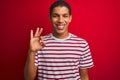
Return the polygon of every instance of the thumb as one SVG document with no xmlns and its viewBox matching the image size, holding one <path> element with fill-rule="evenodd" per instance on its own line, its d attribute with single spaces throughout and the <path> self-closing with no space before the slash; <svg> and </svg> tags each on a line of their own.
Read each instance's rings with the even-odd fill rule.
<svg viewBox="0 0 120 80">
<path fill-rule="evenodd" d="M 40 42 L 42 46 L 45 46 L 46 42 L 44 41 L 44 37 L 42 35 L 40 38 Z"/>
</svg>

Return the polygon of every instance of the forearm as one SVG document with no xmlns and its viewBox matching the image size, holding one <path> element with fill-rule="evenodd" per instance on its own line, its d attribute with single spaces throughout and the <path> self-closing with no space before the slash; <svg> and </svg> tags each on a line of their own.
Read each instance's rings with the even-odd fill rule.
<svg viewBox="0 0 120 80">
<path fill-rule="evenodd" d="M 24 72 L 25 80 L 34 80 L 36 76 L 37 67 L 34 65 L 35 56 L 35 52 L 33 52 L 29 51 L 28 53 L 28 57 L 26 63 Z"/>
<path fill-rule="evenodd" d="M 83 76 L 85 77 L 81 76 L 81 80 L 89 80 L 89 77 L 87 76 Z"/>
<path fill-rule="evenodd" d="M 80 74 L 81 80 L 89 80 L 88 72 L 87 69 L 80 69 Z"/>
</svg>

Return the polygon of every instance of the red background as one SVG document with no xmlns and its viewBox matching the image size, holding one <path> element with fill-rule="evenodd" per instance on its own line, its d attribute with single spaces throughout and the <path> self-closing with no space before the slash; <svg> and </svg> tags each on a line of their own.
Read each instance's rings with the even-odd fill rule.
<svg viewBox="0 0 120 80">
<path fill-rule="evenodd" d="M 71 23 L 69 27 L 70 32 L 75 34 L 87 40 L 89 43 L 91 50 L 95 66 L 93 68 L 89 69 L 90 80 L 120 80 L 119 72 L 120 70 L 120 61 L 119 63 L 120 57 L 120 47 L 119 49 L 120 41 L 120 31 L 119 33 L 120 27 L 120 1 L 118 0 L 65 0 L 71 5 L 72 9 L 72 14 L 73 18 Z M 23 75 L 23 71 L 27 55 L 27 53 L 29 45 L 29 39 L 30 29 L 34 29 L 35 30 L 38 26 L 44 28 L 44 30 L 42 34 L 43 35 L 50 33 L 52 31 L 51 26 L 49 19 L 49 8 L 52 3 L 57 0 L 0 0 L 0 80 L 24 80 Z"/>
</svg>

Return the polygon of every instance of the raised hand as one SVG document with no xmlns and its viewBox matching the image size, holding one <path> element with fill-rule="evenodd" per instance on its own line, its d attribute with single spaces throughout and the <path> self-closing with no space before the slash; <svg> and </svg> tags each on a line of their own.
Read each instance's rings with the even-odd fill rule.
<svg viewBox="0 0 120 80">
<path fill-rule="evenodd" d="M 45 43 L 43 40 L 43 36 L 42 38 L 41 34 L 43 30 L 43 28 L 39 29 L 38 27 L 35 33 L 35 35 L 33 35 L 33 30 L 31 30 L 30 37 L 30 51 L 35 52 L 38 50 L 41 50 L 43 47 L 44 49 Z"/>
</svg>

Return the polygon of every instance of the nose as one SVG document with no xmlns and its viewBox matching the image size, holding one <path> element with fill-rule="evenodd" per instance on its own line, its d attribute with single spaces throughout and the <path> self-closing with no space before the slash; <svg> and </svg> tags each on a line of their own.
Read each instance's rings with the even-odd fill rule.
<svg viewBox="0 0 120 80">
<path fill-rule="evenodd" d="M 60 23 L 64 21 L 63 17 L 61 15 L 58 20 L 59 23 L 60 21 Z"/>
</svg>

